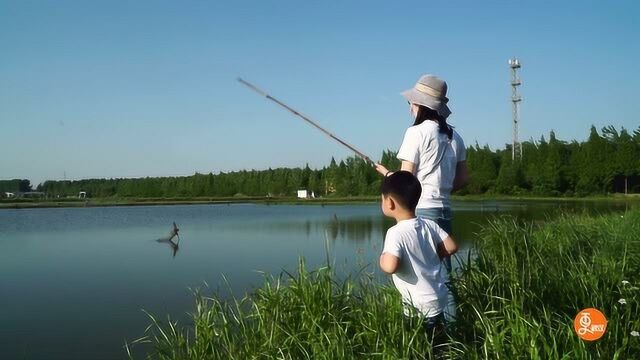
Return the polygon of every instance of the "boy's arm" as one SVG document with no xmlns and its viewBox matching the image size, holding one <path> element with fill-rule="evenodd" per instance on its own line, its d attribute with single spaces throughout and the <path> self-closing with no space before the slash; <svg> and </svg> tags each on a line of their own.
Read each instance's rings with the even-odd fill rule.
<svg viewBox="0 0 640 360">
<path fill-rule="evenodd" d="M 385 237 L 383 249 L 379 261 L 379 265 L 382 271 L 388 274 L 392 274 L 399 270 L 402 253 L 402 247 L 400 239 L 394 230 L 391 227 L 387 232 Z"/>
<path fill-rule="evenodd" d="M 454 254 L 458 251 L 458 246 L 454 239 L 449 235 L 447 235 L 442 241 L 438 243 L 437 251 L 440 258 L 442 259 L 446 257 L 450 256 Z"/>
<path fill-rule="evenodd" d="M 390 254 L 386 252 L 383 252 L 379 260 L 379 265 L 382 271 L 388 274 L 393 274 L 399 269 L 400 259 L 394 255 Z"/>
</svg>

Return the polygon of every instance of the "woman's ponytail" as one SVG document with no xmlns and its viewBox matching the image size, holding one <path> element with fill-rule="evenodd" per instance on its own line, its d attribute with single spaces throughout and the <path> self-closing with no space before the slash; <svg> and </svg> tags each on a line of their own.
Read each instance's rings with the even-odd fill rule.
<svg viewBox="0 0 640 360">
<path fill-rule="evenodd" d="M 439 128 L 439 132 L 441 133 L 445 133 L 449 139 L 450 140 L 452 139 L 453 131 L 453 129 L 447 124 L 446 119 L 440 116 L 439 117 L 438 122 Z"/>
<path fill-rule="evenodd" d="M 426 120 L 430 120 L 438 122 L 439 127 L 439 132 L 447 135 L 450 141 L 453 135 L 453 130 L 451 126 L 447 124 L 446 119 L 437 113 L 437 111 L 433 110 L 422 105 L 419 106 L 415 121 L 413 125 L 418 125 L 422 123 Z"/>
</svg>

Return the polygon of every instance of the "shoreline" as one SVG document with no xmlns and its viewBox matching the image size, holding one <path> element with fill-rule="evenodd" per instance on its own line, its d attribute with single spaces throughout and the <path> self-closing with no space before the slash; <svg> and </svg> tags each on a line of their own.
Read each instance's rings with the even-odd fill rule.
<svg viewBox="0 0 640 360">
<path fill-rule="evenodd" d="M 238 198 L 178 198 L 170 199 L 148 198 L 122 199 L 103 199 L 73 200 L 69 199 L 47 200 L 0 201 L 0 210 L 9 209 L 56 208 L 104 207 L 127 206 L 195 205 L 215 204 L 213 205 L 250 204 L 281 205 L 342 205 L 375 203 L 379 202 L 379 196 L 364 196 L 360 197 L 348 197 L 301 199 L 291 197 L 279 198 L 246 197 Z M 640 201 L 640 193 L 631 195 L 598 196 L 578 197 L 552 197 L 530 196 L 508 196 L 504 195 L 488 196 L 473 195 L 453 196 L 451 200 L 465 202 L 502 201 L 526 201 L 559 202 L 601 201 L 616 202 L 633 202 Z"/>
</svg>

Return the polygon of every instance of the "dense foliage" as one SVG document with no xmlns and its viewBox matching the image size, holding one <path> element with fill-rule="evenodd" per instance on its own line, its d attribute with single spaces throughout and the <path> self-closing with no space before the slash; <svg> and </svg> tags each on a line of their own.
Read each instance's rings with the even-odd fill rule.
<svg viewBox="0 0 640 360">
<path fill-rule="evenodd" d="M 10 180 L 0 180 L 0 193 L 9 192 L 15 193 L 20 192 L 26 192 L 33 191 L 29 180 L 25 179 L 12 179 Z"/>
<path fill-rule="evenodd" d="M 86 191 L 89 197 L 146 197 L 159 198 L 192 197 L 271 196 L 275 197 L 288 196 L 295 196 L 297 190 L 306 189 L 318 196 L 334 195 L 341 196 L 353 196 L 377 194 L 380 184 L 380 178 L 373 168 L 360 159 L 350 158 L 338 163 L 332 159 L 330 166 L 319 170 L 308 168 L 280 168 L 276 169 L 243 171 L 214 174 L 196 174 L 192 176 L 127 179 L 93 179 L 74 181 L 46 181 L 37 188 L 52 197 L 76 195 L 81 191 Z M 390 152 L 385 152 L 386 163 L 397 168 L 398 164 Z"/>
<path fill-rule="evenodd" d="M 557 139 L 553 131 L 547 140 L 543 137 L 538 141 L 522 142 L 522 159 L 516 162 L 512 161 L 511 145 L 504 150 L 492 151 L 487 147 L 473 146 L 467 150 L 468 166 L 473 179 L 464 192 L 475 194 L 492 193 L 517 195 L 526 193 L 538 195 L 577 195 L 600 194 L 611 192 L 640 192 L 640 127 L 632 134 L 623 128 L 619 133 L 613 126 L 602 128 L 601 134 L 592 126 L 586 142 L 567 142 Z"/>
<path fill-rule="evenodd" d="M 640 127 L 632 134 L 623 128 L 620 132 L 613 127 L 604 127 L 600 133 L 592 126 L 588 139 L 583 142 L 558 140 L 552 131 L 547 139 L 522 142 L 523 156 L 521 160 L 512 161 L 510 144 L 503 150 L 492 151 L 488 146 L 481 147 L 477 144 L 468 148 L 467 159 L 472 181 L 460 194 L 496 194 L 519 195 L 524 194 L 566 196 L 596 194 L 615 192 L 640 192 Z M 285 168 L 213 174 L 196 174 L 192 176 L 130 179 L 94 179 L 74 181 L 47 181 L 37 187 L 52 197 L 76 195 L 81 191 L 86 191 L 89 197 L 149 197 L 162 198 L 207 196 L 211 197 L 248 196 L 294 196 L 297 189 L 313 191 L 318 196 L 344 196 L 377 195 L 381 177 L 361 159 L 349 158 L 338 163 L 332 158 L 330 165 L 321 169 L 299 168 Z M 399 169 L 399 163 L 393 152 L 387 151 L 382 153 L 381 163 L 392 169 Z"/>
</svg>

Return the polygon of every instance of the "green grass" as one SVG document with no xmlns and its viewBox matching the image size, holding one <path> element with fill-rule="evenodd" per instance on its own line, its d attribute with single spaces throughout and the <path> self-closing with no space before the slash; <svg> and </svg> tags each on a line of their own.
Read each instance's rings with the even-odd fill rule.
<svg viewBox="0 0 640 360">
<path fill-rule="evenodd" d="M 623 214 L 617 214 L 594 218 L 583 216 L 566 216 L 536 228 L 529 224 L 519 224 L 511 218 L 504 218 L 493 222 L 481 232 L 477 246 L 479 251 L 477 260 L 462 274 L 457 282 L 458 295 L 460 299 L 461 331 L 460 339 L 467 359 L 495 358 L 512 359 L 631 359 L 640 353 L 640 338 L 630 336 L 631 331 L 640 331 L 640 313 L 637 300 L 640 282 L 640 210 Z M 595 307 L 603 311 L 609 320 L 607 332 L 603 338 L 593 343 L 585 343 L 576 336 L 572 327 L 573 319 L 579 310 L 587 307 Z M 626 305 L 617 303 L 622 297 L 628 301 Z M 622 280 L 630 281 L 628 285 L 623 285 Z"/>
<path fill-rule="evenodd" d="M 566 216 L 551 220 L 540 226 L 519 222 L 510 217 L 498 218 L 479 232 L 474 259 L 455 276 L 455 289 L 458 299 L 458 320 L 450 332 L 449 344 L 439 355 L 443 358 L 466 359 L 633 359 L 640 353 L 640 337 L 631 336 L 631 331 L 640 331 L 640 311 L 638 299 L 640 282 L 640 210 L 599 217 Z M 189 323 L 181 324 L 150 315 L 151 323 L 144 338 L 134 341 L 134 345 L 147 342 L 150 359 L 421 359 L 430 357 L 430 339 L 421 329 L 419 321 L 407 321 L 402 314 L 399 296 L 392 286 L 375 283 L 370 276 L 362 275 L 340 280 L 329 266 L 308 272 L 301 261 L 298 273 L 267 279 L 262 287 L 242 299 L 224 301 L 219 297 L 196 293 L 196 306 Z M 573 331 L 573 317 L 586 306 L 602 310 L 609 320 L 606 333 L 602 339 L 591 343 L 580 340 Z M 622 298 L 627 302 L 623 305 L 617 301 Z"/>
<path fill-rule="evenodd" d="M 186 327 L 181 327 L 174 321 L 160 321 L 152 315 L 147 337 L 135 342 L 150 342 L 154 348 L 150 358 L 165 359 L 250 359 L 254 358 L 275 359 L 306 359 L 379 358 L 403 358 L 421 356 L 428 347 L 428 341 L 415 322 L 412 327 L 403 320 L 402 309 L 399 296 L 393 287 L 375 285 L 367 275 L 358 280 L 350 279 L 338 281 L 331 268 L 327 267 L 308 272 L 301 260 L 297 275 L 285 274 L 277 278 L 268 278 L 264 285 L 251 295 L 240 300 L 226 301 L 196 293 L 196 308 L 192 316 L 193 323 Z"/>
</svg>

